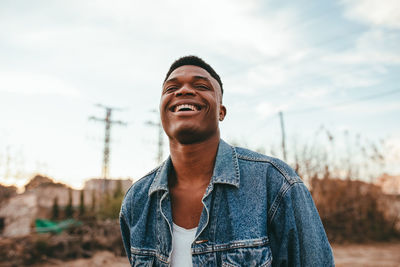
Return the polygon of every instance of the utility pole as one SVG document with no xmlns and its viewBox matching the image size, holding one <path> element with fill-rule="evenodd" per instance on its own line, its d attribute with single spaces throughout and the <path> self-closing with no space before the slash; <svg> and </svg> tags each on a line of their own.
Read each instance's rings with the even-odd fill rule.
<svg viewBox="0 0 400 267">
<path fill-rule="evenodd" d="M 120 110 L 122 109 L 113 108 L 99 104 L 95 105 L 101 108 L 105 108 L 106 114 L 105 118 L 97 118 L 93 116 L 89 117 L 89 120 L 93 120 L 103 122 L 105 123 L 105 129 L 104 146 L 103 155 L 102 176 L 103 177 L 105 184 L 106 184 L 106 180 L 109 176 L 109 167 L 110 147 L 110 143 L 111 127 L 113 124 L 126 125 L 126 123 L 121 121 L 113 121 L 111 118 L 113 109 L 114 110 Z M 102 190 L 107 191 L 107 184 Z"/>
<path fill-rule="evenodd" d="M 150 126 L 153 126 L 158 127 L 158 146 L 157 163 L 159 164 L 162 162 L 163 158 L 163 130 L 160 118 L 158 121 L 159 122 L 147 121 L 146 120 L 146 124 Z M 157 111 L 156 110 L 152 110 L 153 113 L 157 113 Z"/>
<path fill-rule="evenodd" d="M 279 113 L 281 129 L 282 137 L 282 148 L 284 161 L 286 162 L 287 158 L 286 152 L 285 141 L 285 131 L 284 127 L 283 114 L 281 110 Z"/>
</svg>

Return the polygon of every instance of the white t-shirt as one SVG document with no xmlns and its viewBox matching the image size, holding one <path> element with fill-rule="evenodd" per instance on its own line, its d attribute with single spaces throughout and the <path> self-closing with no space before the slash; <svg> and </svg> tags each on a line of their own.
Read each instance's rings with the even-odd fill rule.
<svg viewBox="0 0 400 267">
<path fill-rule="evenodd" d="M 196 235 L 197 228 L 187 229 L 181 227 L 173 223 L 172 247 L 173 248 L 172 252 L 171 265 L 173 267 L 192 267 L 191 245 L 195 238 L 195 233 Z"/>
</svg>

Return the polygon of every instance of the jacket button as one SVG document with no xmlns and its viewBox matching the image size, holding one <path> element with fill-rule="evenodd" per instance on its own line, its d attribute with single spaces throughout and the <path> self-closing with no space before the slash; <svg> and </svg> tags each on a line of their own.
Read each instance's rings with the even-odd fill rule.
<svg viewBox="0 0 400 267">
<path fill-rule="evenodd" d="M 204 243 L 209 241 L 207 240 L 197 240 L 196 239 L 195 244 L 199 244 Z"/>
</svg>

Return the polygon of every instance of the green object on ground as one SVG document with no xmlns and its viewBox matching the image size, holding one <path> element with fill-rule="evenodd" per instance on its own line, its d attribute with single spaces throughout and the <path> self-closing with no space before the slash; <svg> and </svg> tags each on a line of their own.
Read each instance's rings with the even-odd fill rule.
<svg viewBox="0 0 400 267">
<path fill-rule="evenodd" d="M 74 226 L 78 226 L 82 225 L 82 222 L 73 219 L 69 219 L 58 222 L 56 222 L 44 219 L 36 219 L 35 222 L 35 226 L 36 232 L 41 233 L 49 233 L 47 232 L 60 233 L 66 229 Z"/>
</svg>

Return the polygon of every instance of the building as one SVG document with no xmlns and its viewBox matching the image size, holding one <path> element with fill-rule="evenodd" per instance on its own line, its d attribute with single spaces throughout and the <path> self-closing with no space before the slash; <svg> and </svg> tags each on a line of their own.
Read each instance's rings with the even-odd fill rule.
<svg viewBox="0 0 400 267">
<path fill-rule="evenodd" d="M 112 193 L 120 187 L 123 193 L 131 186 L 133 180 L 127 179 L 112 180 L 96 179 L 91 179 L 85 182 L 85 187 L 81 190 L 74 189 L 64 184 L 55 182 L 51 179 L 43 176 L 37 175 L 29 181 L 25 187 L 25 191 L 21 194 L 14 194 L 11 192 L 10 197 L 0 202 L 0 237 L 15 237 L 24 236 L 32 232 L 34 228 L 34 221 L 38 218 L 51 219 L 53 214 L 53 207 L 56 201 L 62 218 L 63 212 L 70 201 L 76 211 L 81 203 L 81 198 L 83 197 L 84 206 L 96 208 L 95 203 L 98 205 L 100 197 L 105 194 L 104 188 L 108 188 L 108 192 Z"/>
<path fill-rule="evenodd" d="M 94 178 L 86 181 L 84 185 L 84 190 L 87 191 L 93 191 L 101 193 L 110 192 L 114 192 L 116 191 L 118 186 L 121 186 L 122 192 L 126 192 L 132 184 L 132 180 L 130 179 L 110 179 L 98 178 Z"/>
</svg>

